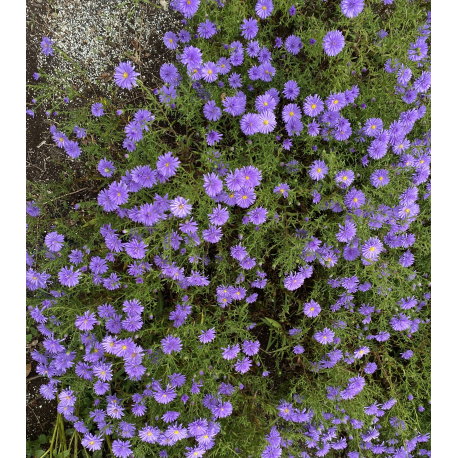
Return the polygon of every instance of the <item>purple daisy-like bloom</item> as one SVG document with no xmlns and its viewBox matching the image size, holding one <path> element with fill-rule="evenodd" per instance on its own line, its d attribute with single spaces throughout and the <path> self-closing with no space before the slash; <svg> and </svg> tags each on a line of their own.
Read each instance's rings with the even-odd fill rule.
<svg viewBox="0 0 458 458">
<path fill-rule="evenodd" d="M 344 93 L 331 93 L 329 97 L 326 100 L 326 105 L 329 111 L 334 112 L 339 111 L 346 106 L 347 102 L 346 103 L 346 98 Z"/>
<path fill-rule="evenodd" d="M 180 58 L 181 62 L 188 67 L 188 70 L 197 67 L 201 64 L 202 60 L 202 52 L 200 49 L 193 46 L 186 46 L 183 51 Z"/>
<path fill-rule="evenodd" d="M 202 234 L 203 239 L 211 243 L 216 243 L 221 240 L 223 234 L 221 228 L 216 226 L 210 225 L 209 229 L 203 231 Z"/>
<path fill-rule="evenodd" d="M 316 302 L 313 299 L 309 302 L 304 304 L 304 307 L 303 311 L 306 316 L 309 317 L 313 318 L 319 315 L 321 311 L 321 306 Z"/>
<path fill-rule="evenodd" d="M 343 35 L 341 31 L 335 30 L 336 31 L 331 31 L 326 34 L 323 40 L 323 49 L 325 53 L 329 56 L 335 56 L 341 52 L 345 45 L 345 40 Z"/>
<path fill-rule="evenodd" d="M 130 61 L 125 61 L 127 62 L 122 62 L 115 68 L 115 72 L 113 77 L 115 82 L 119 87 L 130 90 L 137 85 L 136 78 L 140 74 L 136 72 L 135 73 L 135 69 L 133 65 Z"/>
<path fill-rule="evenodd" d="M 216 64 L 212 62 L 207 62 L 202 66 L 201 71 L 202 78 L 207 82 L 210 83 L 216 81 L 216 80 L 218 76 L 218 68 Z"/>
<path fill-rule="evenodd" d="M 233 359 L 237 356 L 240 351 L 240 347 L 238 343 L 231 348 L 231 347 L 232 346 L 228 345 L 227 349 L 223 348 L 221 348 L 223 351 L 222 355 L 224 359 L 229 360 Z"/>
<path fill-rule="evenodd" d="M 121 205 L 127 202 L 129 197 L 129 192 L 126 185 L 122 182 L 112 182 L 108 189 L 108 197 L 113 204 L 117 206 Z"/>
<path fill-rule="evenodd" d="M 116 169 L 115 168 L 113 163 L 105 158 L 100 160 L 98 164 L 97 169 L 101 175 L 108 178 L 112 176 Z"/>
<path fill-rule="evenodd" d="M 334 332 L 326 327 L 322 330 L 324 331 L 319 331 L 314 334 L 314 339 L 318 341 L 320 343 L 324 345 L 329 344 L 327 343 L 332 343 L 334 339 Z"/>
<path fill-rule="evenodd" d="M 159 156 L 156 165 L 158 171 L 163 177 L 168 178 L 176 174 L 176 170 L 177 170 L 180 163 L 179 159 L 175 158 L 170 151 L 163 155 Z"/>
<path fill-rule="evenodd" d="M 363 11 L 364 7 L 364 0 L 342 0 L 341 3 L 341 8 L 342 14 L 348 18 L 354 18 L 356 17 Z"/>
<path fill-rule="evenodd" d="M 250 341 L 244 340 L 243 345 L 242 343 L 243 351 L 244 353 L 249 356 L 253 356 L 257 354 L 259 352 L 260 346 L 260 342 L 256 340 L 257 341 Z"/>
<path fill-rule="evenodd" d="M 251 41 L 247 44 L 246 51 L 248 55 L 248 56 L 253 58 L 257 57 L 260 51 L 260 46 L 258 42 L 259 41 Z"/>
<path fill-rule="evenodd" d="M 406 360 L 410 359 L 413 355 L 414 354 L 412 350 L 407 350 L 406 352 L 402 353 L 401 352 L 401 357 Z"/>
<path fill-rule="evenodd" d="M 180 77 L 179 73 L 177 69 L 173 64 L 168 64 L 166 63 L 161 66 L 160 71 L 160 76 L 163 81 L 174 86 L 177 86 L 179 82 L 180 78 Z"/>
<path fill-rule="evenodd" d="M 273 131 L 277 123 L 273 111 L 265 110 L 258 115 L 259 125 L 259 132 L 265 134 L 269 133 Z"/>
<path fill-rule="evenodd" d="M 344 199 L 344 202 L 347 207 L 351 209 L 356 209 L 360 207 L 365 204 L 365 196 L 363 192 L 354 188 L 352 188 L 346 195 Z"/>
<path fill-rule="evenodd" d="M 45 244 L 49 251 L 54 252 L 58 252 L 62 248 L 64 240 L 64 236 L 55 231 L 50 233 L 45 236 Z"/>
<path fill-rule="evenodd" d="M 312 136 L 313 137 L 317 136 L 320 132 L 320 125 L 314 121 L 311 121 L 313 122 L 307 125 L 308 129 L 308 135 Z"/>
<path fill-rule="evenodd" d="M 180 12 L 184 15 L 185 18 L 190 18 L 195 15 L 198 9 L 200 4 L 200 0 L 179 0 L 179 8 Z"/>
<path fill-rule="evenodd" d="M 370 137 L 377 137 L 382 133 L 383 129 L 383 121 L 379 118 L 369 118 L 366 122 L 363 128 L 364 130 L 364 134 Z"/>
<path fill-rule="evenodd" d="M 221 226 L 226 223 L 229 218 L 229 211 L 225 208 L 218 204 L 217 208 L 213 208 L 213 210 L 212 214 L 208 214 L 210 222 L 215 225 L 217 226 Z"/>
<path fill-rule="evenodd" d="M 278 194 L 283 195 L 284 198 L 288 197 L 288 192 L 290 189 L 287 183 L 282 183 L 274 188 L 273 192 Z"/>
<path fill-rule="evenodd" d="M 370 352 L 369 348 L 367 346 L 363 346 L 356 350 L 355 351 L 353 356 L 357 359 L 361 359 L 362 357 Z"/>
<path fill-rule="evenodd" d="M 199 336 L 199 340 L 200 342 L 205 344 L 213 341 L 216 335 L 215 328 L 212 328 L 206 331 L 202 330 L 201 331 L 201 335 Z"/>
<path fill-rule="evenodd" d="M 96 117 L 100 117 L 103 116 L 104 112 L 104 111 L 102 103 L 95 103 L 91 106 L 91 110 L 92 114 Z"/>
<path fill-rule="evenodd" d="M 285 47 L 287 51 L 288 52 L 294 55 L 297 55 L 303 47 L 303 43 L 301 41 L 300 37 L 294 35 L 290 35 L 285 41 Z"/>
<path fill-rule="evenodd" d="M 130 457 L 133 452 L 132 451 L 130 447 L 131 447 L 129 440 L 124 441 L 117 439 L 119 440 L 114 440 L 112 444 L 112 451 L 115 457 L 118 458 L 126 458 Z"/>
<path fill-rule="evenodd" d="M 184 218 L 191 213 L 192 205 L 188 204 L 189 200 L 179 196 L 170 202 L 170 210 L 173 214 L 173 215 L 178 217 L 180 218 Z"/>
<path fill-rule="evenodd" d="M 309 171 L 309 175 L 313 180 L 318 181 L 324 178 L 325 176 L 328 172 L 328 168 L 324 161 L 320 160 L 315 160 L 312 164 Z"/>
<path fill-rule="evenodd" d="M 49 56 L 49 55 L 53 56 L 53 50 L 52 46 L 54 42 L 48 37 L 43 37 L 41 43 L 40 43 L 42 51 L 45 56 Z"/>
<path fill-rule="evenodd" d="M 240 125 L 242 132 L 246 135 L 253 135 L 258 132 L 259 132 L 261 126 L 261 122 L 258 115 L 256 114 L 251 113 L 247 113 L 242 117 L 240 121 Z"/>
<path fill-rule="evenodd" d="M 372 184 L 375 188 L 378 188 L 386 185 L 390 182 L 389 173 L 387 170 L 383 169 L 378 169 L 380 170 L 375 170 L 371 175 L 370 180 Z"/>
<path fill-rule="evenodd" d="M 251 18 L 249 19 L 243 19 L 242 23 L 240 27 L 241 33 L 242 36 L 248 40 L 250 40 L 254 38 L 257 34 L 258 30 L 258 26 L 257 21 L 256 19 Z"/>
<path fill-rule="evenodd" d="M 285 277 L 284 281 L 284 285 L 286 289 L 290 290 L 288 291 L 293 291 L 301 287 L 304 281 L 304 277 L 299 274 L 295 273 L 290 273 L 289 275 Z"/>
<path fill-rule="evenodd" d="M 207 19 L 204 23 L 200 23 L 197 30 L 198 34 L 201 38 L 208 39 L 210 38 L 217 33 L 217 30 L 216 25 Z"/>
<path fill-rule="evenodd" d="M 94 434 L 88 433 L 86 433 L 82 439 L 81 444 L 86 448 L 92 451 L 100 450 L 102 445 L 103 439 L 102 437 Z"/>
<path fill-rule="evenodd" d="M 163 38 L 164 43 L 167 48 L 173 50 L 177 48 L 178 46 L 178 38 L 176 34 L 170 31 L 169 31 L 167 32 L 166 32 Z"/>
<path fill-rule="evenodd" d="M 228 80 L 229 86 L 234 89 L 238 88 L 242 86 L 242 82 L 241 77 L 240 75 L 236 73 L 232 73 L 229 77 Z"/>
<path fill-rule="evenodd" d="M 94 313 L 89 312 L 91 311 L 87 311 L 81 316 L 76 315 L 78 316 L 75 322 L 75 326 L 80 330 L 84 331 L 88 331 L 92 330 L 94 326 L 98 321 Z"/>
<path fill-rule="evenodd" d="M 382 242 L 377 238 L 379 237 L 371 237 L 363 244 L 361 250 L 364 257 L 371 260 L 376 260 L 379 254 L 381 253 L 383 246 Z"/>
<path fill-rule="evenodd" d="M 385 142 L 375 139 L 371 144 L 367 151 L 368 151 L 369 158 L 370 157 L 374 159 L 380 159 L 385 156 L 388 150 L 388 144 Z"/>
<path fill-rule="evenodd" d="M 207 143 L 209 146 L 213 146 L 220 141 L 223 136 L 223 135 L 218 132 L 219 131 L 211 130 L 213 131 L 209 131 L 206 135 L 206 139 Z"/>
<path fill-rule="evenodd" d="M 211 100 L 205 104 L 203 111 L 206 118 L 211 121 L 217 121 L 221 116 L 221 110 L 220 108 L 216 106 L 216 102 L 213 100 Z"/>
<path fill-rule="evenodd" d="M 261 112 L 267 110 L 273 111 L 275 108 L 277 104 L 276 102 L 270 94 L 265 94 L 257 97 L 255 101 L 255 107 L 258 112 Z"/>
<path fill-rule="evenodd" d="M 349 187 L 354 180 L 355 176 L 354 172 L 352 170 L 348 169 L 349 170 L 345 170 L 338 172 L 335 176 L 335 180 L 340 186 L 340 187 L 344 189 Z"/>
<path fill-rule="evenodd" d="M 34 117 L 35 114 L 33 110 L 31 109 L 27 109 L 26 111 L 26 115 L 27 114 L 32 117 Z"/>
<path fill-rule="evenodd" d="M 252 188 L 243 188 L 238 191 L 235 192 L 235 197 L 236 203 L 239 207 L 244 208 L 248 208 L 254 202 L 256 198 L 256 194 Z"/>
<path fill-rule="evenodd" d="M 368 374 L 371 374 L 377 370 L 377 364 L 372 362 L 371 362 L 367 364 L 364 369 L 364 372 Z"/>
<path fill-rule="evenodd" d="M 274 9 L 273 1 L 271 0 L 258 0 L 255 6 L 255 10 L 257 15 L 262 19 L 266 19 L 267 17 L 271 15 Z"/>
<path fill-rule="evenodd" d="M 214 197 L 222 191 L 223 187 L 223 183 L 221 179 L 214 173 L 213 172 L 211 173 L 203 176 L 204 180 L 204 182 L 203 186 L 208 196 L 213 197 Z"/>
<path fill-rule="evenodd" d="M 322 112 L 324 108 L 324 104 L 320 97 L 319 96 L 315 94 L 314 96 L 310 95 L 305 99 L 303 106 L 304 113 L 309 116 L 314 117 L 321 113 Z"/>
<path fill-rule="evenodd" d="M 252 360 L 248 357 L 244 357 L 236 362 L 233 366 L 237 373 L 238 372 L 242 374 L 248 372 L 252 364 Z"/>
<path fill-rule="evenodd" d="M 175 337 L 171 335 L 170 335 L 165 338 L 161 340 L 162 349 L 165 354 L 170 354 L 174 351 L 179 352 L 181 351 L 182 347 L 181 339 L 179 337 Z"/>
<path fill-rule="evenodd" d="M 66 266 L 59 271 L 58 276 L 60 283 L 65 286 L 71 287 L 76 286 L 79 282 L 79 278 L 81 274 L 80 270 L 74 271 L 73 270 L 73 266 L 68 267 Z"/>
<path fill-rule="evenodd" d="M 301 111 L 300 107 L 296 104 L 291 103 L 285 106 L 282 111 L 282 118 L 285 123 L 287 123 L 293 119 L 293 118 L 299 120 L 300 120 L 301 116 Z"/>
<path fill-rule="evenodd" d="M 263 224 L 266 220 L 268 212 L 268 210 L 267 210 L 262 207 L 256 207 L 248 212 L 248 216 L 250 220 L 253 224 L 258 225 Z"/>
<path fill-rule="evenodd" d="M 174 400 L 177 395 L 174 388 L 168 387 L 164 390 L 163 391 L 160 387 L 154 392 L 153 396 L 156 401 L 162 404 L 167 404 L 172 401 Z"/>
<path fill-rule="evenodd" d="M 142 441 L 148 443 L 155 443 L 157 440 L 160 434 L 160 432 L 159 428 L 150 426 L 145 426 L 143 429 L 139 430 L 139 436 Z"/>
<path fill-rule="evenodd" d="M 410 267 L 414 262 L 414 256 L 409 250 L 404 253 L 404 254 L 400 256 L 399 260 L 399 264 L 403 267 Z"/>
<path fill-rule="evenodd" d="M 285 82 L 283 93 L 288 100 L 293 100 L 299 95 L 300 89 L 298 85 L 295 80 L 291 80 L 286 83 Z"/>
</svg>

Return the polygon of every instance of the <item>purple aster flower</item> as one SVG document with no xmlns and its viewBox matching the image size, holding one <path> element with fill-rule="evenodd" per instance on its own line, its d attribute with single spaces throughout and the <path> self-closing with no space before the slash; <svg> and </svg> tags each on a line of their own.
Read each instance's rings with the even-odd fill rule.
<svg viewBox="0 0 458 458">
<path fill-rule="evenodd" d="M 98 165 L 97 169 L 101 175 L 108 178 L 112 176 L 116 169 L 115 168 L 113 163 L 105 158 L 103 160 L 102 158 L 98 164 Z"/>
<path fill-rule="evenodd" d="M 234 195 L 236 203 L 239 207 L 244 208 L 248 208 L 254 202 L 256 198 L 256 194 L 252 188 L 243 188 L 238 191 L 236 191 Z"/>
<path fill-rule="evenodd" d="M 202 343 L 208 343 L 213 341 L 216 335 L 215 328 L 212 328 L 206 331 L 202 330 L 201 329 L 201 334 L 199 337 L 199 341 Z"/>
<path fill-rule="evenodd" d="M 428 52 L 428 46 L 426 42 L 427 37 L 418 37 L 416 42 L 415 43 L 411 43 L 411 47 L 408 51 L 408 57 L 411 61 L 416 62 L 417 62 L 421 60 L 427 56 Z"/>
<path fill-rule="evenodd" d="M 130 442 L 128 440 L 124 441 L 118 439 L 113 441 L 112 446 L 112 451 L 115 457 L 118 458 L 126 458 L 130 457 L 132 453 L 131 446 Z"/>
<path fill-rule="evenodd" d="M 191 213 L 192 205 L 187 203 L 189 200 L 179 196 L 173 200 L 170 204 L 170 210 L 173 214 L 173 215 L 178 217 L 180 218 L 184 218 Z"/>
<path fill-rule="evenodd" d="M 211 121 L 217 121 L 221 116 L 221 110 L 220 108 L 216 106 L 216 102 L 212 100 L 205 104 L 204 109 L 203 111 L 206 118 Z"/>
<path fill-rule="evenodd" d="M 50 233 L 45 236 L 45 244 L 49 250 L 49 251 L 54 252 L 58 252 L 62 248 L 64 240 L 64 236 L 55 231 Z"/>
<path fill-rule="evenodd" d="M 377 370 L 377 364 L 372 362 L 371 362 L 367 364 L 364 369 L 364 372 L 368 374 L 371 374 Z"/>
<path fill-rule="evenodd" d="M 328 328 L 324 328 L 323 331 L 319 331 L 314 334 L 314 339 L 318 341 L 320 343 L 325 345 L 329 343 L 332 343 L 334 339 L 334 332 Z"/>
<path fill-rule="evenodd" d="M 240 75 L 236 73 L 232 73 L 229 77 L 228 80 L 229 86 L 234 89 L 238 88 L 242 86 L 242 82 L 241 77 Z"/>
<path fill-rule="evenodd" d="M 223 187 L 223 183 L 221 179 L 214 173 L 212 171 L 212 173 L 205 175 L 204 176 L 204 182 L 203 186 L 205 190 L 205 191 L 210 197 L 214 197 L 222 191 Z"/>
<path fill-rule="evenodd" d="M 258 42 L 259 41 L 250 41 L 247 45 L 246 51 L 247 51 L 248 56 L 253 58 L 257 57 L 260 51 L 260 46 Z"/>
<path fill-rule="evenodd" d="M 341 3 L 341 8 L 342 14 L 348 18 L 354 18 L 356 17 L 363 11 L 364 7 L 364 0 L 342 0 Z"/>
<path fill-rule="evenodd" d="M 213 414 L 216 418 L 224 418 L 228 416 L 232 413 L 232 404 L 228 401 L 226 402 L 220 402 L 219 405 L 213 407 L 211 410 Z M 246 363 L 243 367 L 244 370 L 246 366 Z M 243 358 L 245 359 L 243 360 L 247 359 L 249 358 Z"/>
<path fill-rule="evenodd" d="M 299 95 L 300 89 L 298 85 L 294 80 L 291 80 L 286 83 L 285 82 L 283 93 L 288 100 L 293 100 Z"/>
<path fill-rule="evenodd" d="M 188 67 L 188 70 L 193 69 L 197 67 L 201 64 L 202 60 L 202 53 L 200 49 L 192 46 L 186 46 L 183 51 L 180 58 L 181 62 Z"/>
<path fill-rule="evenodd" d="M 371 118 L 366 121 L 366 122 L 363 129 L 364 129 L 364 134 L 371 137 L 378 137 L 381 133 L 383 130 L 383 121 L 379 118 Z"/>
<path fill-rule="evenodd" d="M 220 226 L 226 223 L 229 218 L 229 213 L 227 209 L 218 204 L 217 208 L 213 208 L 213 210 L 212 214 L 208 214 L 210 222 L 216 226 Z"/>
<path fill-rule="evenodd" d="M 201 38 L 208 39 L 210 38 L 217 33 L 217 30 L 216 25 L 207 19 L 204 23 L 200 23 L 197 30 L 198 34 Z"/>
<path fill-rule="evenodd" d="M 323 102 L 319 96 L 315 94 L 314 96 L 310 95 L 306 98 L 304 103 L 303 106 L 304 113 L 309 116 L 314 117 L 316 116 L 323 111 L 324 107 L 324 103 Z"/>
<path fill-rule="evenodd" d="M 256 207 L 248 212 L 248 216 L 250 220 L 253 224 L 258 225 L 263 224 L 266 220 L 268 211 L 262 207 Z"/>
<path fill-rule="evenodd" d="M 178 38 L 176 34 L 170 31 L 169 31 L 167 32 L 166 32 L 163 38 L 164 43 L 167 48 L 173 50 L 177 48 L 178 46 Z"/>
<path fill-rule="evenodd" d="M 242 36 L 248 40 L 250 40 L 254 38 L 257 34 L 258 30 L 258 26 L 257 21 L 256 19 L 251 18 L 249 19 L 243 19 L 242 24 L 240 27 L 241 33 Z"/>
<path fill-rule="evenodd" d="M 98 321 L 95 316 L 95 314 L 90 312 L 91 311 L 87 311 L 81 316 L 76 315 L 78 316 L 75 322 L 75 326 L 79 329 L 83 331 L 89 331 L 93 329 L 94 325 L 98 323 Z"/>
<path fill-rule="evenodd" d="M 276 122 L 274 113 L 271 111 L 267 110 L 262 112 L 258 115 L 259 125 L 259 132 L 265 134 L 269 133 L 273 131 L 277 123 Z"/>
<path fill-rule="evenodd" d="M 309 302 L 304 304 L 304 307 L 303 311 L 306 316 L 309 317 L 313 318 L 319 315 L 321 311 L 321 306 L 316 302 L 313 299 Z"/>
<path fill-rule="evenodd" d="M 290 189 L 287 183 L 282 183 L 274 188 L 273 192 L 279 194 L 283 195 L 284 198 L 288 197 L 288 192 Z"/>
<path fill-rule="evenodd" d="M 162 80 L 166 83 L 176 86 L 178 85 L 181 77 L 177 69 L 173 64 L 168 64 L 166 63 L 161 66 L 160 71 L 160 76 Z"/>
<path fill-rule="evenodd" d="M 33 72 L 33 78 L 36 80 L 38 80 L 40 76 L 39 73 L 35 72 L 34 74 Z"/>
<path fill-rule="evenodd" d="M 179 0 L 179 8 L 180 12 L 184 15 L 185 18 L 190 18 L 195 15 L 198 9 L 200 4 L 200 0 Z"/>
<path fill-rule="evenodd" d="M 373 186 L 377 188 L 380 187 L 387 185 L 390 182 L 389 173 L 387 170 L 383 169 L 378 169 L 380 170 L 375 170 L 371 175 L 370 180 Z"/>
<path fill-rule="evenodd" d="M 410 359 L 413 355 L 414 354 L 412 350 L 409 350 L 403 353 L 401 353 L 401 357 L 406 360 Z"/>
<path fill-rule="evenodd" d="M 249 356 L 253 356 L 257 354 L 259 351 L 260 346 L 260 342 L 256 340 L 257 341 L 250 341 L 244 340 L 243 345 L 242 343 L 243 351 L 244 353 Z"/>
<path fill-rule="evenodd" d="M 355 209 L 360 207 L 365 204 L 365 196 L 363 192 L 354 188 L 352 188 L 346 195 L 344 199 L 344 202 L 347 207 L 351 209 Z"/>
<path fill-rule="evenodd" d="M 84 447 L 92 451 L 100 450 L 102 445 L 103 440 L 102 436 L 94 435 L 90 433 L 86 433 L 83 437 L 81 443 Z"/>
<path fill-rule="evenodd" d="M 218 68 L 216 64 L 212 62 L 207 62 L 202 66 L 201 71 L 202 77 L 206 82 L 210 83 L 216 81 L 216 80 L 218 76 Z"/>
<path fill-rule="evenodd" d="M 346 103 L 346 98 L 344 93 L 331 93 L 329 97 L 328 97 L 326 101 L 326 105 L 329 111 L 334 112 L 339 111 L 346 106 L 347 102 Z"/>
<path fill-rule="evenodd" d="M 328 171 L 328 168 L 323 160 L 317 160 L 312 163 L 312 164 L 309 171 L 309 175 L 313 180 L 318 181 L 324 178 Z"/>
<path fill-rule="evenodd" d="M 202 234 L 204 240 L 209 242 L 212 243 L 216 243 L 221 240 L 223 234 L 221 228 L 216 226 L 211 225 L 210 224 L 209 229 L 203 231 Z"/>
<path fill-rule="evenodd" d="M 231 347 L 232 346 L 228 345 L 227 349 L 223 348 L 221 348 L 223 351 L 222 355 L 224 359 L 229 360 L 233 359 L 237 356 L 240 351 L 240 347 L 238 343 L 231 348 Z"/>
<path fill-rule="evenodd" d="M 414 256 L 409 250 L 404 253 L 404 254 L 400 256 L 399 260 L 399 264 L 403 267 L 410 267 L 414 262 Z"/>
<path fill-rule="evenodd" d="M 345 189 L 349 187 L 354 180 L 355 176 L 353 171 L 349 169 L 348 170 L 344 170 L 339 172 L 335 175 L 335 180 L 339 185 L 341 188 Z"/>
<path fill-rule="evenodd" d="M 300 354 L 304 353 L 305 349 L 300 345 L 296 345 L 293 349 L 293 353 L 296 354 Z"/>
<path fill-rule="evenodd" d="M 362 251 L 362 255 L 366 258 L 372 260 L 376 260 L 379 254 L 381 253 L 383 246 L 382 242 L 377 238 L 379 237 L 371 237 L 363 244 L 361 249 Z"/>
<path fill-rule="evenodd" d="M 218 132 L 219 131 L 211 130 L 213 131 L 209 131 L 206 135 L 206 140 L 208 145 L 212 146 L 219 142 L 223 136 L 223 135 Z"/>
<path fill-rule="evenodd" d="M 119 87 L 130 90 L 137 85 L 136 78 L 140 74 L 136 72 L 133 64 L 129 61 L 126 62 L 121 62 L 118 67 L 115 68 L 114 79 L 115 82 Z"/>
<path fill-rule="evenodd" d="M 242 132 L 246 135 L 252 135 L 260 131 L 261 123 L 258 114 L 248 113 L 242 117 L 240 121 L 240 125 Z"/>
<path fill-rule="evenodd" d="M 173 351 L 180 352 L 182 348 L 181 340 L 179 337 L 175 337 L 171 335 L 170 335 L 165 338 L 161 340 L 162 349 L 165 354 L 171 354 Z"/>
<path fill-rule="evenodd" d="M 243 374 L 249 371 L 250 368 L 252 364 L 252 360 L 248 357 L 244 357 L 244 358 L 237 360 L 233 367 L 234 367 L 236 371 L 241 373 Z"/>
<path fill-rule="evenodd" d="M 342 51 L 345 45 L 345 40 L 343 35 L 341 31 L 335 30 L 336 31 L 331 31 L 326 34 L 323 40 L 323 48 L 325 53 L 329 56 L 335 56 Z"/>
<path fill-rule="evenodd" d="M 103 116 L 104 112 L 104 111 L 102 103 L 95 103 L 91 106 L 91 110 L 92 114 L 96 117 L 100 117 Z"/>
<path fill-rule="evenodd" d="M 65 286 L 72 287 L 77 285 L 78 284 L 81 273 L 79 270 L 75 271 L 73 271 L 73 266 L 68 267 L 66 266 L 59 271 L 58 276 L 60 283 Z"/>
<path fill-rule="evenodd" d="M 157 161 L 156 166 L 159 173 L 165 178 L 169 178 L 175 175 L 179 165 L 181 163 L 178 159 L 174 157 L 170 151 L 169 152 L 160 156 Z"/>
<path fill-rule="evenodd" d="M 290 16 L 294 16 L 296 13 L 296 9 L 294 4 L 290 7 L 289 12 Z"/>
<path fill-rule="evenodd" d="M 300 51 L 303 46 L 300 37 L 298 37 L 294 35 L 290 35 L 285 41 L 285 47 L 287 51 L 288 52 L 294 55 L 297 55 Z"/>
<path fill-rule="evenodd" d="M 274 9 L 273 1 L 271 0 L 258 0 L 255 6 L 255 10 L 257 15 L 262 19 L 266 19 L 267 17 L 271 15 Z"/>
<path fill-rule="evenodd" d="M 53 50 L 52 45 L 55 43 L 48 37 L 43 37 L 41 43 L 41 47 L 42 51 L 45 56 L 49 56 L 49 55 L 53 56 Z"/>
</svg>

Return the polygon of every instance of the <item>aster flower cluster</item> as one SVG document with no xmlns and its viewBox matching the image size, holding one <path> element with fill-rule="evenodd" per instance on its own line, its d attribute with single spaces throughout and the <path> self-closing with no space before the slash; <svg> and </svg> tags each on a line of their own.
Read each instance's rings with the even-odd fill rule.
<svg viewBox="0 0 458 458">
<path fill-rule="evenodd" d="M 26 202 L 27 223 L 42 230 L 27 233 L 34 242 L 26 251 L 26 286 L 29 291 L 28 318 L 43 336 L 43 349 L 31 352 L 39 375 L 46 378 L 39 391 L 45 399 L 58 399 L 57 411 L 81 434 L 83 447 L 93 452 L 110 448 L 115 457 L 138 455 L 202 457 L 234 452 L 263 458 L 333 456 L 427 456 L 428 431 L 426 382 L 415 387 L 416 398 L 402 388 L 390 389 L 406 372 L 412 381 L 421 379 L 418 358 L 428 367 L 423 340 L 429 329 L 430 298 L 427 270 L 431 155 L 431 134 L 423 131 L 428 115 L 431 80 L 429 49 L 430 15 L 415 40 L 387 60 L 366 67 L 385 78 L 371 78 L 352 61 L 341 71 L 342 58 L 367 46 L 364 40 L 353 43 L 353 31 L 372 16 L 363 0 L 342 0 L 336 13 L 342 17 L 319 36 L 294 30 L 303 5 L 289 4 L 284 12 L 271 0 L 256 1 L 229 25 L 223 1 L 211 2 L 200 8 L 200 0 L 172 0 L 170 7 L 182 15 L 183 31 L 166 31 L 162 42 L 177 58 L 159 67 L 160 84 L 152 91 L 144 86 L 132 62 L 121 62 L 114 70 L 114 89 L 145 91 L 143 108 L 124 107 L 111 117 L 111 103 L 95 100 L 70 128 L 51 126 L 52 141 L 72 158 L 87 157 L 100 183 L 96 201 L 85 202 L 78 228 L 49 222 L 47 200 L 34 195 Z M 396 110 L 388 99 L 376 104 L 370 85 L 379 84 L 396 102 Z M 389 47 L 384 28 L 396 37 L 396 27 L 380 23 L 377 46 Z M 271 42 L 267 38 L 282 16 L 289 30 Z M 51 59 L 53 42 L 43 38 L 43 53 Z M 235 41 L 220 44 L 223 35 Z M 346 77 L 332 76 L 337 68 Z"/>
</svg>

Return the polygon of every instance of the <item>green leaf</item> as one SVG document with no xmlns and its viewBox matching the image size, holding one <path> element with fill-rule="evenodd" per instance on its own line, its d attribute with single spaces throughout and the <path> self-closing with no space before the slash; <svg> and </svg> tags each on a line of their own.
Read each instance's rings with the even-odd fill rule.
<svg viewBox="0 0 458 458">
<path fill-rule="evenodd" d="M 38 437 L 38 443 L 41 444 L 45 444 L 47 441 L 46 435 L 42 434 Z"/>
<path fill-rule="evenodd" d="M 262 321 L 268 325 L 271 326 L 281 329 L 281 324 L 276 321 L 272 319 L 268 318 L 261 318 Z"/>
</svg>

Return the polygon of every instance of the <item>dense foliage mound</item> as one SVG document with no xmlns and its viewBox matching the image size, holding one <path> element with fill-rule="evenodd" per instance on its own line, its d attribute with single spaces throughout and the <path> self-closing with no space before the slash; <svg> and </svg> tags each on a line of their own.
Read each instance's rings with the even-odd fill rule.
<svg viewBox="0 0 458 458">
<path fill-rule="evenodd" d="M 65 75 L 40 73 L 35 89 L 37 110 L 59 111 L 51 131 L 53 141 L 69 155 L 68 161 L 83 162 L 100 186 L 97 199 L 81 202 L 72 209 L 46 195 L 27 202 L 28 228 L 27 279 L 29 315 L 44 337 L 43 352 L 33 351 L 39 373 L 50 379 L 41 388 L 43 397 L 59 399 L 58 412 L 77 429 L 84 446 L 96 456 L 245 457 L 410 457 L 429 454 L 430 290 L 430 68 L 430 13 L 421 1 L 385 0 L 306 1 L 292 5 L 282 1 L 222 1 L 176 0 L 170 6 L 184 16 L 181 33 L 166 32 L 163 44 L 177 53 L 177 60 L 161 67 L 162 87 L 148 87 L 134 63 L 123 61 L 115 68 L 109 95 L 100 100 L 81 95 L 65 83 Z M 51 63 L 59 44 L 45 37 L 41 46 Z"/>
</svg>

